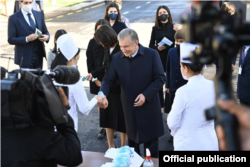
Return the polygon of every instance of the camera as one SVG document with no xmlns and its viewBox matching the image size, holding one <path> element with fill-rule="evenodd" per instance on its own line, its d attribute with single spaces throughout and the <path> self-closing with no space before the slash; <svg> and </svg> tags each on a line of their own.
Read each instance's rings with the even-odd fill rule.
<svg viewBox="0 0 250 167">
<path fill-rule="evenodd" d="M 58 85 L 56 87 L 53 82 L 57 82 L 64 90 L 67 97 L 68 97 L 68 84 L 74 84 L 79 81 L 80 77 L 79 71 L 75 67 L 59 66 L 52 71 L 44 71 L 33 69 L 26 69 L 14 70 L 8 73 L 8 78 L 1 80 L 1 104 L 2 108 L 1 121 L 2 128 L 6 128 L 10 129 L 15 128 L 23 128 L 30 127 L 36 125 L 49 126 L 53 126 L 64 123 L 68 122 L 68 117 L 67 110 L 63 103 L 60 95 L 57 89 Z"/>
<path fill-rule="evenodd" d="M 218 9 L 217 5 L 218 1 L 195 1 L 195 6 L 193 14 L 183 16 L 181 19 L 185 33 L 185 41 L 199 45 L 200 48 L 190 53 L 189 58 L 193 63 L 206 64 L 211 64 L 218 60 L 220 67 L 219 71 L 214 80 L 215 86 L 216 98 L 223 99 L 235 99 L 231 82 L 232 77 L 231 70 L 232 59 L 235 57 L 242 46 L 250 44 L 250 23 L 243 23 L 242 10 L 239 10 L 232 16 Z M 240 150 L 239 139 L 237 130 L 238 124 L 235 117 L 217 106 L 213 108 L 209 109 L 205 112 L 207 119 L 215 119 L 215 121 L 223 126 L 226 138 L 226 145 L 228 150 Z"/>
</svg>

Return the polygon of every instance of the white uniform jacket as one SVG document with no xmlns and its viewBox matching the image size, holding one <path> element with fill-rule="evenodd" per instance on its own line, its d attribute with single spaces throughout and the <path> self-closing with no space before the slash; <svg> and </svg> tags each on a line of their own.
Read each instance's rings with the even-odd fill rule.
<svg viewBox="0 0 250 167">
<path fill-rule="evenodd" d="M 176 95 L 173 103 L 172 108 L 168 116 L 167 121 L 169 127 L 171 131 L 171 134 L 174 138 L 174 150 L 219 150 L 218 142 L 216 133 L 214 125 L 214 120 L 207 121 L 205 115 L 205 109 L 215 106 L 215 94 L 214 85 L 212 81 L 206 79 L 201 75 L 195 75 L 197 76 L 190 77 L 188 83 L 180 88 L 176 91 Z"/>
</svg>

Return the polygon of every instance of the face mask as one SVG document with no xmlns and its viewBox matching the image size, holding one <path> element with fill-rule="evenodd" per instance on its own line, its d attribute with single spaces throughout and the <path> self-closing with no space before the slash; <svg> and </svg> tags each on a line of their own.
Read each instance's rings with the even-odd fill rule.
<svg viewBox="0 0 250 167">
<path fill-rule="evenodd" d="M 32 11 L 32 7 L 34 6 L 30 5 L 23 5 L 23 10 L 24 10 L 29 13 Z"/>
<path fill-rule="evenodd" d="M 111 20 L 116 20 L 116 19 L 118 15 L 119 14 L 114 13 L 112 13 L 108 15 Z"/>
<path fill-rule="evenodd" d="M 166 21 L 168 18 L 168 14 L 163 14 L 159 16 L 158 16 L 161 22 L 162 21 Z"/>
<path fill-rule="evenodd" d="M 182 76 L 184 80 L 188 80 L 187 76 L 184 76 L 182 72 L 181 70 L 181 72 Z"/>
</svg>

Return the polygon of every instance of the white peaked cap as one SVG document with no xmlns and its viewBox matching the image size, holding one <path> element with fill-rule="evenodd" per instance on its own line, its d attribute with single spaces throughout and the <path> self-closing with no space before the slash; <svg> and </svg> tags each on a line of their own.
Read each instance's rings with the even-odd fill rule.
<svg viewBox="0 0 250 167">
<path fill-rule="evenodd" d="M 190 52 L 194 51 L 196 48 L 199 48 L 199 45 L 195 44 L 187 43 L 181 43 L 180 46 L 180 54 L 181 62 L 186 63 L 192 64 L 190 63 L 193 63 L 189 60 L 185 60 L 186 58 L 190 58 L 189 57 Z"/>
<path fill-rule="evenodd" d="M 57 40 L 57 49 L 60 49 L 60 51 L 65 57 L 69 62 L 77 53 L 78 51 L 78 48 L 73 39 L 70 35 L 71 34 L 63 34 L 65 35 L 61 35 Z"/>
</svg>

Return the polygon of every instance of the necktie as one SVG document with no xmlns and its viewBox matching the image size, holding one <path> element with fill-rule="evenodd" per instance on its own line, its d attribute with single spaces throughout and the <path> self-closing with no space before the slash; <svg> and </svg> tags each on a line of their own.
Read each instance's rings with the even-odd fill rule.
<svg viewBox="0 0 250 167">
<path fill-rule="evenodd" d="M 244 60 L 245 50 L 246 47 L 244 46 L 243 45 L 242 52 L 241 65 L 242 65 Z"/>
<path fill-rule="evenodd" d="M 34 31 L 36 28 L 36 26 L 33 19 L 31 18 L 31 14 L 29 13 L 27 14 L 29 19 L 30 26 Z"/>
</svg>

